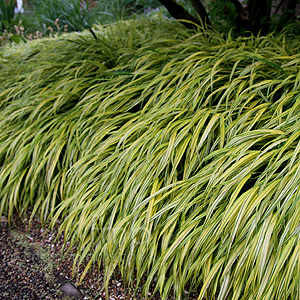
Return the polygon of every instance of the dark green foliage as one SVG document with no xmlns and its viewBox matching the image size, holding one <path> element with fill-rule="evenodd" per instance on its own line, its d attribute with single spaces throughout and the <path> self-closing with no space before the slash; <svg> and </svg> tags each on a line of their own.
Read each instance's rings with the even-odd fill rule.
<svg viewBox="0 0 300 300">
<path fill-rule="evenodd" d="M 15 7 L 15 1 L 13 0 L 5 1 L 7 0 L 0 0 L 0 32 L 6 29 L 6 30 L 10 29 L 10 28 L 14 22 L 15 15 L 14 11 Z"/>
<path fill-rule="evenodd" d="M 300 33 L 300 29 L 299 18 L 300 10 L 296 0 L 284 0 L 280 1 L 264 0 L 266 1 L 252 0 L 243 1 L 235 0 L 226 1 L 220 0 L 210 0 L 206 1 L 194 0 L 185 1 L 165 0 L 159 0 L 168 10 L 173 17 L 177 19 L 189 20 L 182 23 L 188 28 L 206 25 L 212 26 L 219 31 L 228 34 L 230 31 L 234 36 L 265 35 L 274 31 L 280 32 L 287 27 L 295 33 Z M 205 8 L 201 5 L 204 4 Z"/>
<path fill-rule="evenodd" d="M 81 31 L 87 28 L 91 28 L 92 25 L 96 23 L 107 23 L 114 22 L 118 20 L 128 18 L 135 14 L 142 14 L 146 12 L 150 9 L 160 6 L 156 0 L 115 0 L 111 1 L 107 0 L 95 1 L 94 5 L 91 5 L 88 1 L 72 0 L 42 0 L 34 2 L 32 7 L 26 11 L 24 15 L 27 20 L 27 26 L 25 25 L 27 32 L 30 28 L 31 31 L 39 30 L 47 34 L 51 32 L 76 31 Z M 30 18 L 26 18 L 29 15 L 36 20 L 38 20 L 30 24 Z"/>
</svg>

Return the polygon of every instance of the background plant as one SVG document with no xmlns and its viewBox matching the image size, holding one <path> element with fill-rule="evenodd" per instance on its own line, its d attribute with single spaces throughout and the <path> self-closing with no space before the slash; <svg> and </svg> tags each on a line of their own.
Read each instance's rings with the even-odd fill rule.
<svg viewBox="0 0 300 300">
<path fill-rule="evenodd" d="M 157 6 L 161 6 L 157 1 L 151 0 L 124 0 L 88 2 L 75 0 L 69 1 L 59 0 L 57 1 L 31 1 L 29 5 L 25 5 L 24 12 L 17 15 L 14 22 L 9 28 L 4 30 L 0 35 L 1 45 L 14 42 L 17 43 L 28 40 L 52 36 L 65 32 L 76 31 L 81 31 L 87 28 L 93 35 L 92 25 L 96 23 L 100 23 L 104 24 L 114 22 L 121 19 L 128 19 L 134 15 L 145 14 L 158 14 Z"/>
<path fill-rule="evenodd" d="M 55 32 L 63 32 L 66 25 L 69 31 L 81 31 L 89 27 L 98 22 L 102 24 L 114 22 L 121 19 L 127 19 L 136 14 L 142 14 L 149 9 L 161 6 L 156 0 L 133 0 L 96 1 L 92 4 L 87 1 L 73 0 L 72 1 L 60 0 L 57 1 L 51 0 L 49 1 L 44 1 L 32 2 L 31 7 L 25 7 L 25 12 L 22 16 L 23 22 L 28 31 L 35 32 L 37 29 L 47 35 L 53 30 Z M 59 22 L 59 29 L 55 23 L 58 18 Z"/>
<path fill-rule="evenodd" d="M 5 1 L 7 0 L 1 0 L 0 3 L 0 31 L 9 30 L 14 23 L 15 15 L 14 11 L 16 4 L 17 3 L 13 0 Z"/>
<path fill-rule="evenodd" d="M 234 0 L 228 1 L 211 1 L 191 0 L 186 3 L 174 0 L 157 0 L 167 8 L 171 16 L 180 20 L 188 28 L 196 29 L 200 27 L 205 31 L 207 26 L 213 26 L 218 30 L 226 33 L 230 31 L 238 36 L 245 36 L 251 33 L 255 35 L 264 35 L 275 30 L 279 32 L 288 25 L 294 30 L 299 33 L 299 10 L 298 1 L 293 0 L 273 1 L 272 0 L 262 1 L 251 0 L 245 1 L 238 1 Z M 281 16 L 278 18 L 273 16 Z"/>
<path fill-rule="evenodd" d="M 161 6 L 158 1 L 154 0 L 116 0 L 112 1 L 98 1 L 95 8 L 99 8 L 97 12 L 100 16 L 99 21 L 106 21 L 105 15 L 110 16 L 106 18 L 109 21 L 117 21 L 122 19 L 126 19 L 134 15 L 139 14 L 144 14 L 147 10 L 154 9 Z"/>
<path fill-rule="evenodd" d="M 218 0 L 213 3 L 211 1 L 207 3 L 208 13 L 210 20 L 213 20 L 213 23 L 216 28 L 220 31 L 224 32 L 227 34 L 231 31 L 235 32 L 236 30 L 237 32 L 237 25 L 235 21 L 238 15 L 237 11 L 236 13 L 236 8 L 232 2 L 228 1 L 222 1 Z M 246 30 L 241 28 L 240 28 L 239 31 Z"/>
<path fill-rule="evenodd" d="M 49 27 L 56 31 L 63 31 L 66 24 L 70 31 L 80 31 L 84 30 L 87 26 L 91 26 L 94 20 L 92 19 L 90 14 L 90 10 L 87 3 L 79 0 L 73 0 L 69 1 L 61 0 L 57 1 L 52 0 L 48 1 L 39 1 L 33 5 L 35 15 L 38 19 L 41 27 L 44 32 L 49 32 Z M 60 27 L 59 28 L 55 22 L 58 18 Z"/>
</svg>

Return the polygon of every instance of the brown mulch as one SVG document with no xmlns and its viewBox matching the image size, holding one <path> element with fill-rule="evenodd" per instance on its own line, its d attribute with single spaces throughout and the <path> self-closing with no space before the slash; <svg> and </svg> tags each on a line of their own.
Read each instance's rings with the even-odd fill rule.
<svg viewBox="0 0 300 300">
<path fill-rule="evenodd" d="M 124 287 L 120 272 L 116 271 L 113 277 L 110 281 L 107 295 L 103 287 L 104 271 L 95 267 L 90 270 L 79 285 L 77 283 L 84 268 L 77 270 L 77 274 L 72 279 L 72 268 L 75 251 L 70 250 L 62 259 L 61 256 L 63 245 L 63 236 L 55 241 L 56 233 L 44 230 L 39 221 L 34 218 L 29 231 L 28 224 L 28 217 L 23 222 L 16 220 L 9 229 L 9 227 L 6 219 L 2 217 L 1 221 L 0 248 L 0 299 L 4 300 L 47 299 L 55 300 L 58 299 L 93 299 L 102 300 L 106 299 L 115 300 L 134 300 L 145 299 L 142 294 L 142 287 L 136 288 L 136 292 Z M 149 299 L 154 300 L 160 299 L 159 293 L 152 295 L 148 294 Z M 197 299 L 197 295 L 186 295 L 185 299 L 192 300 Z"/>
</svg>

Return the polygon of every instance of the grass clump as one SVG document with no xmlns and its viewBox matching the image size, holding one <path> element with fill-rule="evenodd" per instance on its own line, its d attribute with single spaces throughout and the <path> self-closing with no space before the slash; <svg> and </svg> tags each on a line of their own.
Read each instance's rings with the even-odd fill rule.
<svg viewBox="0 0 300 300">
<path fill-rule="evenodd" d="M 299 179 L 300 123 L 299 116 L 300 56 L 298 38 L 290 39 L 286 33 L 275 36 L 240 38 L 235 40 L 225 38 L 214 32 L 191 33 L 174 22 L 154 19 L 145 19 L 119 23 L 95 30 L 96 40 L 89 32 L 36 41 L 2 50 L 0 69 L 0 192 L 1 202 L 0 213 L 12 217 L 15 211 L 22 215 L 30 208 L 45 221 L 50 217 L 54 227 L 57 219 L 63 220 L 59 230 L 79 248 L 75 264 L 80 263 L 88 253 L 91 259 L 85 271 L 94 263 L 104 262 L 108 279 L 118 265 L 127 284 L 131 284 L 134 276 L 140 281 L 144 273 L 148 276 L 143 288 L 146 295 L 153 282 L 164 300 L 172 292 L 179 300 L 188 285 L 191 290 L 199 288 L 199 299 L 295 299 L 299 296 Z"/>
</svg>

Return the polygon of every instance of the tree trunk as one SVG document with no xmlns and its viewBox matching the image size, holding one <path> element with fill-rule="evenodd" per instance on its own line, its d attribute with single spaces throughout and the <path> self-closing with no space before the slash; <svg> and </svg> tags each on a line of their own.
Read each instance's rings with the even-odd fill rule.
<svg viewBox="0 0 300 300">
<path fill-rule="evenodd" d="M 251 32 L 255 35 L 259 33 L 263 34 L 264 36 L 268 31 L 268 29 L 270 25 L 270 16 L 272 1 L 268 0 L 249 0 L 247 5 L 247 9 L 249 14 L 250 28 L 249 28 Z"/>
<path fill-rule="evenodd" d="M 169 12 L 171 16 L 178 20 L 186 27 L 190 29 L 195 29 L 201 27 L 206 24 L 210 26 L 210 20 L 209 22 L 208 16 L 205 10 L 200 1 L 192 1 L 194 2 L 192 3 L 197 2 L 198 6 L 197 13 L 198 13 L 201 20 L 198 19 L 191 15 L 185 8 L 180 5 L 174 0 L 158 0 L 161 4 L 165 6 Z M 201 6 L 203 7 L 203 11 L 201 10 Z"/>
<path fill-rule="evenodd" d="M 196 12 L 199 16 L 202 23 L 207 25 L 210 26 L 211 26 L 211 22 L 210 21 L 207 13 L 201 1 L 199 0 L 191 0 L 193 6 Z"/>
</svg>

